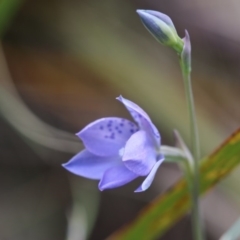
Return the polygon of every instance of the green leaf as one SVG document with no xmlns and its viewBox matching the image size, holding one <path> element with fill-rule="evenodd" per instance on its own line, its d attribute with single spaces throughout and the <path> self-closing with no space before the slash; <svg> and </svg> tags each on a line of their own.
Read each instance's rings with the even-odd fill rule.
<svg viewBox="0 0 240 240">
<path fill-rule="evenodd" d="M 115 240 L 130 240 L 134 239 L 143 240 L 147 239 L 150 240 L 163 235 L 166 231 L 174 225 L 179 219 L 185 215 L 190 208 L 191 205 L 186 182 L 184 179 L 180 179 L 172 188 L 152 202 L 140 212 L 136 219 L 126 226 L 111 235 L 108 239 Z M 201 160 L 200 169 L 200 189 L 201 193 L 204 193 L 211 188 L 232 171 L 240 162 L 240 129 L 233 134 L 213 153 L 209 156 Z"/>
</svg>

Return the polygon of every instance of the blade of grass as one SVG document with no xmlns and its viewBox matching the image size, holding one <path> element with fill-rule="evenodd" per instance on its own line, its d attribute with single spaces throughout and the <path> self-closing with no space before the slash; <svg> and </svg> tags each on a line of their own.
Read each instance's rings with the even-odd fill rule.
<svg viewBox="0 0 240 240">
<path fill-rule="evenodd" d="M 141 240 L 147 239 L 149 240 L 161 236 L 182 217 L 185 215 L 190 208 L 190 197 L 188 193 L 187 185 L 185 179 L 180 179 L 172 188 L 152 202 L 140 212 L 136 219 L 121 229 L 112 234 L 107 240 L 129 240 L 136 239 Z M 239 129 L 234 133 L 213 153 L 209 156 L 203 159 L 200 164 L 200 191 L 202 195 L 205 192 L 210 189 L 231 172 L 240 162 L 240 129 Z"/>
</svg>

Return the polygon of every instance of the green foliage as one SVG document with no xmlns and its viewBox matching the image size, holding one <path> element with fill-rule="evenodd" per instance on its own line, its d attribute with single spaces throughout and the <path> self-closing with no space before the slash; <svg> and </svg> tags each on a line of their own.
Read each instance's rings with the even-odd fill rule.
<svg viewBox="0 0 240 240">
<path fill-rule="evenodd" d="M 2 37 L 3 34 L 6 29 L 7 25 L 8 25 L 12 18 L 15 14 L 23 0 L 0 0 L 0 36 Z"/>
<path fill-rule="evenodd" d="M 135 220 L 109 237 L 112 240 L 126 240 L 139 239 L 137 240 L 154 239 L 162 235 L 180 219 L 190 208 L 191 204 L 186 181 L 184 179 L 180 179 L 174 186 L 147 206 L 146 208 L 141 211 Z M 226 176 L 240 163 L 240 128 L 232 135 L 213 153 L 209 156 L 203 159 L 200 164 L 200 189 L 201 193 L 204 193 Z"/>
</svg>

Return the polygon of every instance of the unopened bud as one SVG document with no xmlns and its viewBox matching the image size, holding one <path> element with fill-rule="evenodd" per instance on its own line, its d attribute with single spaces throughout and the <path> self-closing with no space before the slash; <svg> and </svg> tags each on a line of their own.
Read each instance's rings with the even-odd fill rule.
<svg viewBox="0 0 240 240">
<path fill-rule="evenodd" d="M 146 28 L 157 40 L 158 41 L 164 45 L 169 46 L 176 50 L 180 55 L 183 49 L 183 41 L 178 35 L 173 23 L 172 22 L 170 18 L 166 15 L 162 13 L 156 11 L 148 10 L 137 10 L 137 12 L 140 17 L 143 24 Z"/>
</svg>

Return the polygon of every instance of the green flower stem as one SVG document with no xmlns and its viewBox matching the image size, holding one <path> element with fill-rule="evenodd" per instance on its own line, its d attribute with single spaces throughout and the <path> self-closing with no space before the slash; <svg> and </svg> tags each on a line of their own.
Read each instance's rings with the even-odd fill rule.
<svg viewBox="0 0 240 240">
<path fill-rule="evenodd" d="M 200 216 L 199 201 L 199 189 L 198 182 L 196 187 L 196 181 L 198 181 L 198 179 L 193 171 L 193 167 L 189 161 L 186 161 L 186 163 L 184 167 L 186 180 L 187 180 L 188 185 L 191 196 L 192 202 L 192 215 L 191 213 L 192 221 L 192 225 L 193 235 L 195 240 L 204 240 L 205 238 L 203 233 L 201 220 Z"/>
<path fill-rule="evenodd" d="M 180 64 L 184 81 L 184 84 L 190 120 L 191 139 L 192 147 L 193 161 L 188 163 L 188 165 L 186 173 L 192 200 L 192 223 L 194 238 L 196 240 L 203 240 L 204 238 L 201 221 L 200 215 L 199 204 L 199 166 L 198 161 L 200 158 L 199 141 L 198 130 L 197 126 L 195 110 L 194 105 L 194 101 L 191 83 L 191 75 L 190 77 L 191 67 L 189 66 L 185 66 L 181 58 L 180 60 Z"/>
<path fill-rule="evenodd" d="M 195 111 L 193 94 L 192 90 L 191 81 L 190 71 L 188 71 L 181 59 L 180 62 L 183 77 L 185 90 L 187 103 L 188 105 L 188 109 L 190 117 L 190 125 L 191 133 L 192 149 L 192 153 L 194 158 L 197 163 L 196 166 L 198 170 L 198 160 L 200 159 L 200 155 L 199 140 L 197 124 Z"/>
</svg>

